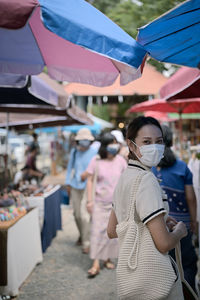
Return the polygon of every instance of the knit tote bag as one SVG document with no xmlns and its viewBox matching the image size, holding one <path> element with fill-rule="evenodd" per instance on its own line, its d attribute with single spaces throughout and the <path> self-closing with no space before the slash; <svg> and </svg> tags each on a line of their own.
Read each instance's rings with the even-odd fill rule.
<svg viewBox="0 0 200 300">
<path fill-rule="evenodd" d="M 119 241 L 119 253 L 117 269 L 116 269 L 118 293 L 119 299 L 144 300 L 164 300 L 168 296 L 175 281 L 176 277 L 170 258 L 167 254 L 163 254 L 158 251 L 155 245 L 147 226 L 142 223 L 136 212 L 136 196 L 142 177 L 145 175 L 146 171 L 141 171 L 130 189 L 131 190 L 130 197 L 130 206 L 129 213 L 126 220 L 118 224 L 116 229 Z"/>
</svg>

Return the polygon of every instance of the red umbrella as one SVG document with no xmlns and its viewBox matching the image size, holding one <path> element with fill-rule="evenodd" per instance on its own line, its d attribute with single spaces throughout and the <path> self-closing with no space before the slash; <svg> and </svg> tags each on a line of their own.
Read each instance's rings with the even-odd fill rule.
<svg viewBox="0 0 200 300">
<path fill-rule="evenodd" d="M 160 93 L 160 97 L 165 99 L 167 100 L 182 99 L 189 98 L 200 97 L 200 70 L 198 69 L 191 68 L 185 67 L 181 67 L 175 74 L 171 76 L 168 80 L 161 88 L 159 92 Z"/>
<path fill-rule="evenodd" d="M 182 140 L 182 117 L 181 117 L 183 113 L 196 113 L 200 112 L 200 98 L 191 98 L 187 99 L 181 99 L 169 101 L 167 101 L 163 99 L 155 99 L 146 101 L 132 106 L 128 111 L 129 113 L 136 112 L 145 112 L 149 110 L 153 111 L 169 113 L 174 113 L 174 112 L 179 114 L 179 121 L 180 139 L 180 143 Z M 181 143 L 180 144 L 181 147 Z"/>
<path fill-rule="evenodd" d="M 148 110 L 169 113 L 179 113 L 180 116 L 183 113 L 195 113 L 200 112 L 200 97 L 198 98 L 179 99 L 171 101 L 167 101 L 163 99 L 155 99 L 142 102 L 138 104 L 132 106 L 128 111 L 129 112 L 144 112 Z"/>
</svg>

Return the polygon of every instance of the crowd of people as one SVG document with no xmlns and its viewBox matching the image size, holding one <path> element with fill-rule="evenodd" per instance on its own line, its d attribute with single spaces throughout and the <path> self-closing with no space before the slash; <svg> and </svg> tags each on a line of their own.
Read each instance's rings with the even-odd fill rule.
<svg viewBox="0 0 200 300">
<path fill-rule="evenodd" d="M 74 137 L 68 157 L 65 185 L 79 235 L 75 245 L 80 247 L 82 253 L 90 256 L 92 266 L 86 271 L 88 278 L 94 278 L 105 268 L 112 270 L 116 268 L 118 294 L 120 299 L 153 299 L 180 300 L 184 299 L 179 272 L 176 263 L 175 251 L 180 243 L 181 247 L 182 261 L 185 279 L 197 293 L 198 253 L 194 247 L 198 247 L 198 201 L 200 184 L 195 171 L 199 165 L 198 153 L 190 160 L 188 165 L 176 156 L 173 150 L 173 133 L 168 126 L 162 125 L 154 118 L 141 116 L 136 118 L 128 125 L 125 137 L 120 130 L 104 131 L 96 139 L 88 128 L 81 128 Z M 37 157 L 40 152 L 37 134 L 33 133 L 33 141 L 27 147 L 24 167 L 16 174 L 14 182 L 17 186 L 21 180 L 33 180 L 40 181 L 45 174 L 37 169 Z"/>
<path fill-rule="evenodd" d="M 120 299 L 175 299 L 180 300 L 184 299 L 179 272 L 175 260 L 174 248 L 181 242 L 182 262 L 185 278 L 192 288 L 197 291 L 196 279 L 198 258 L 195 249 L 198 243 L 198 229 L 197 202 L 193 185 L 193 175 L 189 166 L 172 152 L 173 136 L 169 126 L 161 126 L 156 119 L 149 117 L 137 117 L 128 126 L 125 139 L 121 131 L 117 130 L 102 133 L 97 142 L 89 130 L 84 128 L 76 133 L 74 146 L 71 150 L 66 175 L 66 186 L 73 209 L 75 222 L 78 228 L 79 236 L 76 245 L 82 245 L 82 253 L 89 254 L 91 261 L 91 267 L 87 272 L 88 278 L 93 278 L 99 274 L 102 266 L 111 269 L 115 268 L 116 257 L 118 258 L 117 269 L 117 286 Z M 155 285 L 150 293 L 151 284 Z"/>
</svg>

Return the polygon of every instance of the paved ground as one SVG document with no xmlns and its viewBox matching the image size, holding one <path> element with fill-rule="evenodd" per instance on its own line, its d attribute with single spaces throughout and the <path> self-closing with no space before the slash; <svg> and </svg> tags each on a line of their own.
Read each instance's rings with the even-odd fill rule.
<svg viewBox="0 0 200 300">
<path fill-rule="evenodd" d="M 87 270 L 90 266 L 91 262 L 88 255 L 82 254 L 80 247 L 75 246 L 75 242 L 79 236 L 74 222 L 71 207 L 63 206 L 62 210 L 63 226 L 63 230 L 58 232 L 51 245 L 47 250 L 44 256 L 43 262 L 34 269 L 32 273 L 24 283 L 21 288 L 17 300 L 54 300 L 52 299 L 67 300 L 113 300 L 117 298 L 116 294 L 115 279 L 115 271 L 112 270 L 102 269 L 100 273 L 95 279 L 87 279 Z"/>
</svg>

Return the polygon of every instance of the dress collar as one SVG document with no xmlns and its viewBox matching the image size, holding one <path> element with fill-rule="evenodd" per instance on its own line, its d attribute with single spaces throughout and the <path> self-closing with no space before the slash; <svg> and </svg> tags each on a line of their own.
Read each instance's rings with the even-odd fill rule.
<svg viewBox="0 0 200 300">
<path fill-rule="evenodd" d="M 151 170 L 151 168 L 144 165 L 139 161 L 138 160 L 134 160 L 130 159 L 128 162 L 128 164 L 133 164 L 140 167 L 140 168 L 144 168 L 142 169 L 149 171 Z"/>
</svg>

